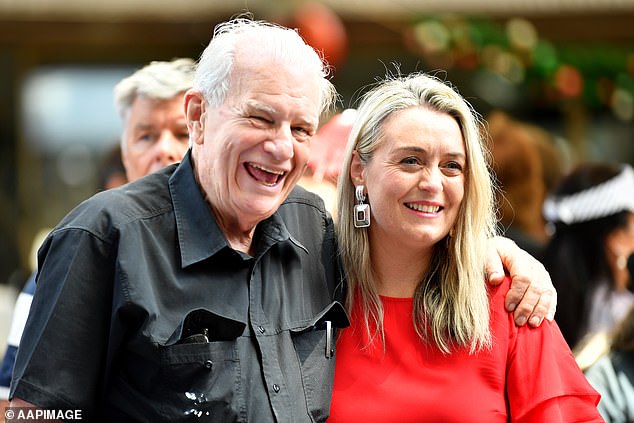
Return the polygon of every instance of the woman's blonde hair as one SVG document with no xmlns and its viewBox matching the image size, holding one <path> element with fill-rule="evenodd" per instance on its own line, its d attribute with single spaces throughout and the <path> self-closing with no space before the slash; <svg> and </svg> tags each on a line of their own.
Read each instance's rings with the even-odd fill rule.
<svg viewBox="0 0 634 423">
<path fill-rule="evenodd" d="M 353 224 L 353 210 L 355 203 L 355 188 L 350 176 L 350 169 L 353 151 L 357 151 L 362 163 L 367 164 L 384 139 L 383 124 L 390 115 L 401 110 L 419 106 L 450 115 L 457 122 L 463 136 L 466 154 L 465 193 L 451 236 L 436 244 L 428 273 L 420 282 L 414 294 L 413 323 L 420 338 L 426 342 L 434 342 L 441 351 L 449 352 L 453 346 L 468 346 L 471 352 L 490 346 L 489 305 L 485 274 L 485 262 L 488 238 L 495 234 L 494 188 L 488 164 L 488 152 L 481 137 L 481 121 L 470 105 L 450 86 L 436 77 L 420 73 L 407 76 L 389 76 L 362 96 L 354 126 L 349 137 L 343 170 L 339 183 L 338 202 L 339 206 L 338 233 L 342 259 L 350 289 L 346 306 L 351 312 L 355 301 L 360 300 L 366 327 L 372 340 L 377 334 L 383 339 L 383 309 L 376 287 L 370 257 L 368 228 L 355 228 Z"/>
</svg>

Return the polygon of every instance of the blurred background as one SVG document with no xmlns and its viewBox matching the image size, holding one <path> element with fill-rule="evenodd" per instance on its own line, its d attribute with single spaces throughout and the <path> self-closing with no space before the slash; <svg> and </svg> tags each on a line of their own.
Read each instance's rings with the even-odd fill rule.
<svg viewBox="0 0 634 423">
<path fill-rule="evenodd" d="M 11 305 L 31 270 L 32 244 L 39 230 L 55 225 L 72 207 L 96 191 L 98 163 L 117 141 L 121 126 L 113 105 L 112 90 L 117 81 L 150 61 L 187 57 L 197 58 L 210 39 L 214 24 L 248 10 L 258 19 L 266 19 L 298 28 L 307 41 L 322 52 L 334 68 L 333 81 L 342 96 L 341 109 L 353 107 L 360 88 L 395 70 L 438 72 L 453 83 L 483 117 L 497 110 L 548 130 L 565 166 L 584 160 L 613 160 L 634 163 L 634 0 L 328 0 L 318 1 L 282 0 L 0 0 L 0 242 L 0 289 L 10 294 L 1 297 L 3 304 Z M 11 314 L 1 307 L 0 322 L 8 327 Z"/>
</svg>

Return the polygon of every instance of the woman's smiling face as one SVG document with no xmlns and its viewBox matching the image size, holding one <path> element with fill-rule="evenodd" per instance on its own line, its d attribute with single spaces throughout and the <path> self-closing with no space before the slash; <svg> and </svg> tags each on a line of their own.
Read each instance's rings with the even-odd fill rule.
<svg viewBox="0 0 634 423">
<path fill-rule="evenodd" d="M 355 184 L 366 185 L 367 201 L 371 205 L 372 221 L 369 231 L 372 242 L 414 246 L 418 248 L 428 248 L 445 237 L 455 223 L 464 194 L 466 159 L 463 137 L 457 122 L 451 116 L 423 107 L 412 107 L 396 112 L 386 119 L 382 128 L 383 139 L 366 166 L 359 165 L 359 158 L 355 155 L 351 169 L 351 177 Z"/>
</svg>

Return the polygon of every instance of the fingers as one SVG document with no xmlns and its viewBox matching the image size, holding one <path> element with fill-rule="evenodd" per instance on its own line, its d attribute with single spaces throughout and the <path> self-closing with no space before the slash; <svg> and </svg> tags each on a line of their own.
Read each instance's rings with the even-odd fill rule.
<svg viewBox="0 0 634 423">
<path fill-rule="evenodd" d="M 536 327 L 542 323 L 543 319 L 547 319 L 551 321 L 554 319 L 554 304 L 555 302 L 553 296 L 555 291 L 546 290 L 542 292 L 537 303 L 529 320 L 529 325 Z"/>
<path fill-rule="evenodd" d="M 555 313 L 557 310 L 557 292 L 551 283 L 550 289 L 546 289 L 542 296 L 547 302 L 543 305 L 548 309 L 546 313 L 546 318 L 552 322 L 555 318 Z M 548 301 L 550 301 L 550 306 L 548 306 Z M 542 300 L 540 297 L 540 303 Z"/>
<path fill-rule="evenodd" d="M 532 274 L 535 275 L 528 290 L 528 298 L 525 293 L 528 308 L 533 304 L 533 309 L 528 318 L 529 325 L 536 327 L 542 324 L 544 318 L 553 321 L 556 309 L 557 294 L 549 275 L 543 265 L 535 260 L 532 267 Z M 533 302 L 536 297 L 537 301 Z"/>
<path fill-rule="evenodd" d="M 531 266 L 532 270 L 527 273 L 533 275 L 530 280 L 524 275 L 519 274 L 512 276 L 512 284 L 506 299 L 507 310 L 514 311 L 514 318 L 515 322 L 518 326 L 522 326 L 528 322 L 531 326 L 536 327 L 542 324 L 544 318 L 553 321 L 556 308 L 556 292 L 552 284 L 549 276 L 541 264 L 536 263 Z M 513 309 L 514 304 L 517 306 Z"/>
<path fill-rule="evenodd" d="M 556 309 L 557 295 L 549 275 L 542 263 L 520 248 L 514 243 L 506 238 L 496 237 L 496 242 L 500 256 L 511 277 L 511 286 L 505 300 L 506 309 L 514 313 L 514 321 L 519 326 L 524 326 L 527 322 L 532 326 L 540 326 L 544 318 L 553 320 Z"/>
<path fill-rule="evenodd" d="M 540 325 L 547 314 L 550 301 L 547 294 L 540 289 L 532 285 L 529 285 L 514 312 L 514 318 L 515 322 L 518 326 L 522 326 L 528 322 L 531 326 L 536 327 Z"/>
<path fill-rule="evenodd" d="M 514 278 L 510 289 L 506 296 L 505 303 L 507 310 L 513 311 L 515 325 L 522 326 L 528 322 L 531 326 L 539 326 L 548 313 L 551 302 L 548 292 L 543 291 L 531 284 L 528 280 L 524 280 L 520 277 Z"/>
<path fill-rule="evenodd" d="M 550 306 L 546 317 L 549 321 L 553 321 L 555 317 L 557 302 L 557 292 L 554 287 L 553 287 L 551 291 L 551 299 L 552 301 Z"/>
<path fill-rule="evenodd" d="M 540 295 L 535 296 L 535 292 L 529 290 L 530 282 L 526 279 L 520 276 L 516 276 L 511 279 L 510 288 L 505 299 L 505 307 L 510 312 L 514 312 L 514 319 L 517 325 L 521 326 L 525 324 L 533 310 L 532 304 L 537 304 Z"/>
<path fill-rule="evenodd" d="M 537 289 L 530 284 L 515 309 L 514 316 L 514 321 L 518 326 L 522 326 L 528 322 L 529 325 L 535 327 L 539 326 L 545 318 L 551 321 L 554 319 L 554 313 L 556 306 L 555 291 Z M 507 304 L 512 304 L 517 298 L 519 291 L 510 290 L 506 300 Z"/>
<path fill-rule="evenodd" d="M 487 249 L 487 257 L 485 269 L 486 278 L 488 282 L 492 285 L 498 285 L 503 281 L 504 277 L 504 270 L 501 257 L 498 252 L 495 239 L 493 239 L 488 242 Z"/>
</svg>

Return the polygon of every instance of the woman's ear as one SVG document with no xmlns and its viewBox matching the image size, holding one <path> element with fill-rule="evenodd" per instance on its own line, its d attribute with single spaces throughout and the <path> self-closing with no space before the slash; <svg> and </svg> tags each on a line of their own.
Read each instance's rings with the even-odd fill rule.
<svg viewBox="0 0 634 423">
<path fill-rule="evenodd" d="M 206 108 L 207 104 L 202 94 L 198 91 L 191 89 L 185 93 L 184 101 L 185 113 L 190 139 L 194 143 L 200 144 L 203 142 L 204 126 L 204 122 L 206 114 Z"/>
<path fill-rule="evenodd" d="M 359 154 L 355 149 L 352 153 L 352 156 L 350 168 L 350 176 L 352 181 L 354 185 L 364 185 L 364 172 L 365 166 L 362 162 Z"/>
</svg>

